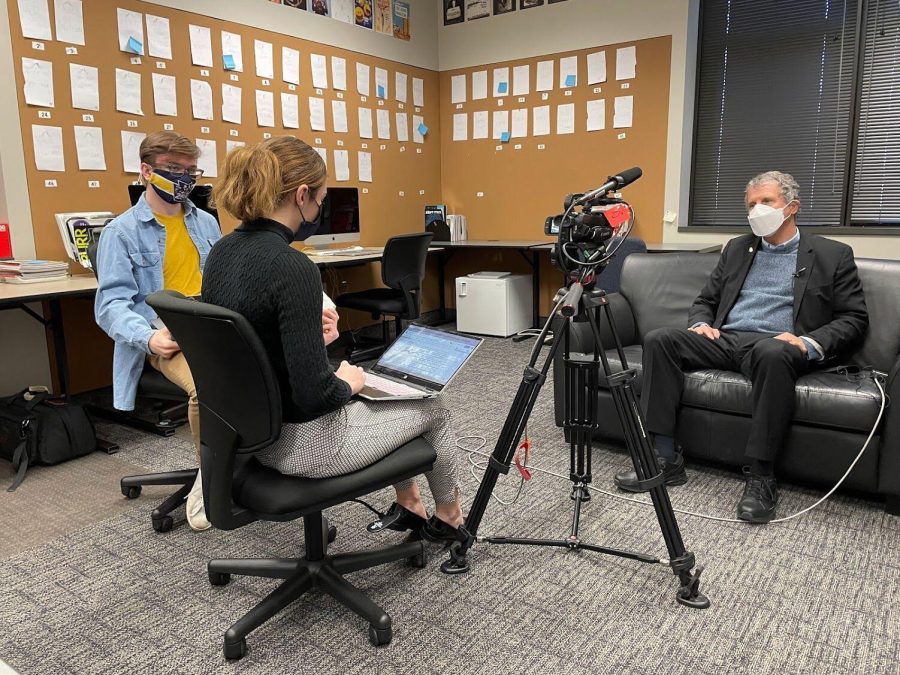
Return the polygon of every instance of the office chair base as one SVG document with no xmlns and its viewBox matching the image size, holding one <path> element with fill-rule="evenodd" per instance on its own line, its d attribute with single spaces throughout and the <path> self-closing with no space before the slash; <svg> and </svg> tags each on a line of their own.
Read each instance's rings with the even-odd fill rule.
<svg viewBox="0 0 900 675">
<path fill-rule="evenodd" d="M 167 498 L 152 511 L 151 518 L 152 527 L 155 531 L 161 533 L 170 531 L 174 525 L 174 520 L 169 514 L 177 508 L 185 503 L 196 479 L 198 469 L 185 470 L 123 477 L 120 482 L 120 490 L 127 499 L 135 499 L 140 496 L 143 485 L 176 485 L 180 486 L 178 490 Z"/>
<path fill-rule="evenodd" d="M 304 517 L 304 535 L 306 543 L 306 556 L 302 558 L 280 558 L 211 560 L 208 564 L 208 578 L 212 586 L 223 586 L 229 583 L 232 574 L 236 574 L 285 580 L 225 632 L 222 654 L 229 660 L 241 659 L 247 652 L 246 636 L 310 590 L 319 588 L 369 623 L 369 640 L 374 647 L 389 644 L 392 638 L 391 617 L 360 590 L 344 578 L 345 574 L 403 559 L 424 559 L 425 549 L 422 540 L 409 540 L 386 548 L 331 556 L 327 554 L 327 545 L 331 532 L 323 518 L 314 516 Z"/>
</svg>

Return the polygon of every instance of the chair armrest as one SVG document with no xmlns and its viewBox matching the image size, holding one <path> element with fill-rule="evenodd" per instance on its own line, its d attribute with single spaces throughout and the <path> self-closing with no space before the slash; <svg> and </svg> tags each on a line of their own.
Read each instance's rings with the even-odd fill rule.
<svg viewBox="0 0 900 675">
<path fill-rule="evenodd" d="M 900 496 L 900 357 L 899 355 L 890 371 L 885 389 L 887 404 L 882 425 L 879 465 L 878 488 L 879 493 Z"/>
</svg>

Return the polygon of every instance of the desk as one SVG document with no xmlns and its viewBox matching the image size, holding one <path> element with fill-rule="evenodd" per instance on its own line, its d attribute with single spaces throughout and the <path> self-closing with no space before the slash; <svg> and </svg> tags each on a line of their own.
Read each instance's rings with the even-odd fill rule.
<svg viewBox="0 0 900 675">
<path fill-rule="evenodd" d="M 716 253 L 722 251 L 723 245 L 718 243 L 686 243 L 682 242 L 676 243 L 646 242 L 647 253 L 666 253 L 685 252 L 708 253 Z M 551 250 L 555 244 L 551 243 L 547 243 L 534 248 L 540 250 Z"/>
<path fill-rule="evenodd" d="M 439 308 L 441 319 L 446 321 L 445 282 L 445 266 L 455 250 L 462 249 L 517 249 L 532 269 L 533 309 L 533 327 L 540 328 L 539 313 L 540 286 L 539 247 L 547 242 L 543 240 L 466 240 L 451 242 L 437 242 L 444 250 L 438 255 Z"/>
<path fill-rule="evenodd" d="M 60 297 L 89 297 L 95 295 L 97 283 L 93 275 L 74 275 L 65 280 L 41 282 L 29 284 L 20 284 L 0 283 L 0 310 L 20 309 L 52 331 L 59 384 L 59 394 L 64 397 L 68 395 L 68 365 L 63 324 L 60 303 Z M 48 301 L 50 315 L 48 319 L 28 308 L 25 303 Z"/>
</svg>

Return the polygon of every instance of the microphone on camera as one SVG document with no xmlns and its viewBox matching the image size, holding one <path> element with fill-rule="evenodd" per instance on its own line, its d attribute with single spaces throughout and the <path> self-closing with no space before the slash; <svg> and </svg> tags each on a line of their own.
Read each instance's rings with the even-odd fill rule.
<svg viewBox="0 0 900 675">
<path fill-rule="evenodd" d="M 608 177 L 607 182 L 596 189 L 584 194 L 575 201 L 575 204 L 583 204 L 591 201 L 613 190 L 617 190 L 630 184 L 642 176 L 642 171 L 640 167 L 633 167 L 623 171 L 620 174 Z"/>
</svg>

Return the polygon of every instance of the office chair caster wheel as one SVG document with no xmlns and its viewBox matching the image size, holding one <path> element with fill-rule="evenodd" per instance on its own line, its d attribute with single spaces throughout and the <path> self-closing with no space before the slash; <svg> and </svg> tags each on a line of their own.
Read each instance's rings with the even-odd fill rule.
<svg viewBox="0 0 900 675">
<path fill-rule="evenodd" d="M 407 559 L 409 566 L 416 569 L 423 569 L 427 567 L 427 558 L 424 552 L 423 553 L 413 556 Z"/>
<path fill-rule="evenodd" d="M 173 527 L 173 518 L 170 516 L 164 516 L 157 519 L 152 519 L 152 524 L 153 528 L 156 532 L 161 533 L 169 532 Z"/>
<path fill-rule="evenodd" d="M 140 495 L 143 487 L 139 486 L 121 486 L 120 488 L 122 493 L 126 498 L 130 500 L 138 498 Z"/>
<path fill-rule="evenodd" d="M 214 586 L 222 586 L 226 585 L 230 582 L 231 576 L 229 573 L 223 573 L 212 571 L 208 571 L 208 576 L 210 584 Z"/>
<path fill-rule="evenodd" d="M 242 639 L 236 643 L 231 643 L 225 642 L 223 648 L 224 657 L 228 660 L 237 660 L 243 658 L 249 651 L 247 646 L 246 639 Z"/>
<path fill-rule="evenodd" d="M 389 627 L 385 629 L 379 629 L 370 623 L 369 628 L 369 639 L 371 644 L 376 647 L 386 645 L 390 643 L 392 639 L 392 629 Z"/>
</svg>

